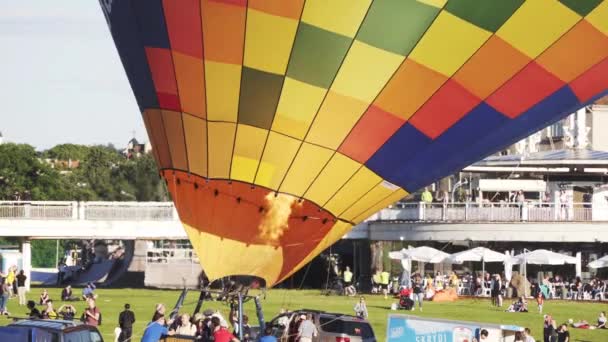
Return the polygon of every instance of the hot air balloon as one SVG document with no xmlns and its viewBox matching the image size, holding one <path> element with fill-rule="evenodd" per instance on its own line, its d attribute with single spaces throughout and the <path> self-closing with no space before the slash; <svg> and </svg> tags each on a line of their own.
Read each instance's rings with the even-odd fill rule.
<svg viewBox="0 0 608 342">
<path fill-rule="evenodd" d="M 259 276 L 270 286 L 286 278 L 367 217 L 418 189 L 456 171 L 540 129 L 606 94 L 608 87 L 608 0 L 503 0 L 499 1 L 441 0 L 99 0 L 149 134 L 161 175 L 166 181 L 184 226 L 209 279 L 241 274 Z"/>
</svg>

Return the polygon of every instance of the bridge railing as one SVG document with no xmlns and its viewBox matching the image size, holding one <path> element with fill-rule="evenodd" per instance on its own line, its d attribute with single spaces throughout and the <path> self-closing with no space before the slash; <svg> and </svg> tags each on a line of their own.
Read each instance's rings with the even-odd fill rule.
<svg viewBox="0 0 608 342">
<path fill-rule="evenodd" d="M 78 202 L 50 201 L 37 202 L 15 201 L 0 201 L 0 219 L 72 219 L 77 218 L 78 212 L 77 213 Z"/>
<path fill-rule="evenodd" d="M 608 207 L 594 207 L 592 203 L 568 203 L 564 204 L 554 203 L 544 203 L 530 202 L 521 204 L 517 203 L 485 203 L 481 204 L 475 203 L 421 203 L 402 203 L 380 211 L 367 220 L 374 221 L 398 221 L 459 222 L 550 222 L 571 221 L 575 222 L 608 221 Z"/>
<path fill-rule="evenodd" d="M 65 220 L 105 220 L 128 221 L 170 221 L 179 219 L 174 206 L 172 202 L 90 202 L 34 201 L 0 201 L 0 219 L 13 219 L 52 220 L 56 219 Z"/>
</svg>

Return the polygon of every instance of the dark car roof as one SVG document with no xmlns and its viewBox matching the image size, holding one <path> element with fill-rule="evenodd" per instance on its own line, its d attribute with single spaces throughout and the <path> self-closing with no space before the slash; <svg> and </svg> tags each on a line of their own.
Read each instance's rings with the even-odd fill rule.
<svg viewBox="0 0 608 342">
<path fill-rule="evenodd" d="M 85 325 L 78 321 L 59 320 L 41 319 L 37 320 L 29 319 L 21 320 L 10 324 L 7 326 L 14 327 L 35 328 L 39 328 L 48 330 L 61 331 L 84 330 L 95 330 L 95 328 Z"/>
</svg>

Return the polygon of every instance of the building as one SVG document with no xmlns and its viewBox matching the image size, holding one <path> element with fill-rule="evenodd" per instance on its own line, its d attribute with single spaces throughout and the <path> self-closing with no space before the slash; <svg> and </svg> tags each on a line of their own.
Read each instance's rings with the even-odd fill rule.
<svg viewBox="0 0 608 342">
<path fill-rule="evenodd" d="M 121 153 L 128 159 L 136 158 L 151 151 L 151 146 L 149 143 L 141 144 L 134 136 L 128 143 L 126 148 Z"/>
</svg>

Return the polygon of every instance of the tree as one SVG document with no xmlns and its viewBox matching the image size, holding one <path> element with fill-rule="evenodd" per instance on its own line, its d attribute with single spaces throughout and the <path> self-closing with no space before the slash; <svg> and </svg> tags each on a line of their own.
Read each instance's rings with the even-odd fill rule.
<svg viewBox="0 0 608 342">
<path fill-rule="evenodd" d="M 61 144 L 55 146 L 48 150 L 44 152 L 44 156 L 48 158 L 62 160 L 77 160 L 81 161 L 86 157 L 89 151 L 89 147 L 84 145 L 68 144 Z"/>
<path fill-rule="evenodd" d="M 0 145 L 0 199 L 7 200 L 23 199 L 42 200 L 65 200 L 67 196 L 64 190 L 61 186 L 60 176 L 58 172 L 42 161 L 32 146 L 24 144 L 15 144 L 9 143 Z"/>
</svg>

